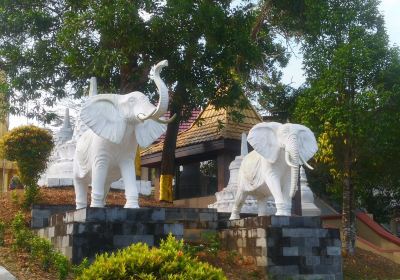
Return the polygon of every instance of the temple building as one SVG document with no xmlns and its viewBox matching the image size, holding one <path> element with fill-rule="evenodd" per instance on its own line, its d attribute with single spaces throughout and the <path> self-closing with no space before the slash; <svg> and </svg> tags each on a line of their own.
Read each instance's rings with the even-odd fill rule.
<svg viewBox="0 0 400 280">
<path fill-rule="evenodd" d="M 191 125 L 185 130 L 178 133 L 175 155 L 176 161 L 176 172 L 173 184 L 174 198 L 174 204 L 189 207 L 207 207 L 208 204 L 215 202 L 215 193 L 221 190 L 227 186 L 229 179 L 229 164 L 240 154 L 241 148 L 241 138 L 243 132 L 247 133 L 256 124 L 262 121 L 261 117 L 249 103 L 248 107 L 242 110 L 243 119 L 238 123 L 232 120 L 230 116 L 231 109 L 217 109 L 213 106 L 209 105 L 202 111 Z M 148 179 L 152 179 L 155 189 L 155 195 L 158 199 L 159 189 L 159 180 L 163 143 L 165 142 L 161 141 L 141 151 L 141 166 L 147 168 L 147 174 L 141 174 Z"/>
<path fill-rule="evenodd" d="M 7 191 L 12 177 L 13 176 L 17 174 L 17 168 L 15 163 L 13 162 L 8 161 L 4 159 L 0 159 L 1 160 L 0 179 L 1 188 L 1 192 L 3 192 Z M 8 117 L 7 117 L 3 120 L 5 121 L 0 122 L 0 138 L 4 136 L 7 133 L 8 129 Z"/>
</svg>

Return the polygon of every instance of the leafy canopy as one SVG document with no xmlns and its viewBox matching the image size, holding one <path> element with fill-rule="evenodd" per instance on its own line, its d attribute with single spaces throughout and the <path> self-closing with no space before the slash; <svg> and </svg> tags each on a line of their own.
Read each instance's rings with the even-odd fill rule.
<svg viewBox="0 0 400 280">
<path fill-rule="evenodd" d="M 400 128 L 398 120 L 399 112 L 399 51 L 389 47 L 387 35 L 384 28 L 384 20 L 378 9 L 378 0 L 359 0 L 353 1 L 331 0 L 322 2 L 309 1 L 310 8 L 306 25 L 308 32 L 304 37 L 303 47 L 304 55 L 304 66 L 307 76 L 307 84 L 302 90 L 297 100 L 295 115 L 297 121 L 307 124 L 318 135 L 319 149 L 317 160 L 320 164 L 319 168 L 332 175 L 328 181 L 334 190 L 341 192 L 343 187 L 350 182 L 358 191 L 370 193 L 376 188 L 389 187 L 393 190 L 399 187 L 399 165 L 392 160 L 400 155 L 399 150 L 394 142 Z M 373 205 L 365 205 L 370 211 L 374 212 Z"/>
<path fill-rule="evenodd" d="M 89 76 L 97 76 L 100 88 L 104 91 L 124 93 L 134 90 L 139 90 L 147 92 L 154 91 L 154 85 L 147 82 L 150 66 L 163 59 L 169 59 L 170 65 L 165 73 L 166 80 L 175 94 L 172 99 L 175 107 L 183 107 L 186 117 L 191 109 L 210 101 L 218 106 L 241 105 L 242 86 L 250 81 L 255 82 L 250 76 L 267 76 L 277 73 L 276 64 L 286 65 L 287 61 L 284 47 L 275 41 L 278 34 L 273 26 L 266 21 L 262 21 L 257 36 L 252 36 L 252 30 L 261 10 L 249 1 L 236 2 L 227 0 L 207 1 L 180 1 L 176 0 L 158 1 L 141 0 L 137 1 L 99 1 L 89 0 L 79 1 L 24 0 L 20 1 L 3 1 L 0 5 L 0 50 L 1 66 L 8 75 L 8 93 L 12 104 L 11 111 L 18 113 L 24 112 L 27 100 L 35 105 L 29 114 L 39 116 L 43 108 L 38 100 L 41 96 L 45 104 L 52 104 L 56 99 L 67 95 L 66 88 L 79 96 L 84 94 Z M 271 10 L 271 14 L 280 14 L 283 8 L 273 1 L 276 8 Z M 258 83 L 271 83 L 265 79 L 257 79 Z"/>
</svg>

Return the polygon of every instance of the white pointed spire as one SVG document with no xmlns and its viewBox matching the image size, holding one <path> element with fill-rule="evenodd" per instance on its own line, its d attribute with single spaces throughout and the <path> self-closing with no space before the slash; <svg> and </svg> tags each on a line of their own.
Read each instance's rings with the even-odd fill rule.
<svg viewBox="0 0 400 280">
<path fill-rule="evenodd" d="M 247 137 L 245 132 L 242 133 L 241 142 L 241 156 L 244 156 L 248 154 Z"/>
<path fill-rule="evenodd" d="M 94 96 L 98 94 L 97 89 L 97 82 L 96 77 L 91 77 L 90 82 L 89 97 Z"/>
<path fill-rule="evenodd" d="M 69 112 L 69 108 L 66 108 L 65 111 L 63 123 L 63 129 L 69 129 L 71 128 L 70 119 Z"/>
</svg>

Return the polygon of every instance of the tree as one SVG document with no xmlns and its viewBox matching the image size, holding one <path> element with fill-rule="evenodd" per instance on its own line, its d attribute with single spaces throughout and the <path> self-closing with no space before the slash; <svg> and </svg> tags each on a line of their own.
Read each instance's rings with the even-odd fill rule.
<svg viewBox="0 0 400 280">
<path fill-rule="evenodd" d="M 233 106 L 240 109 L 245 104 L 241 94 L 250 76 L 270 76 L 277 72 L 275 64 L 286 65 L 287 59 L 284 48 L 274 40 L 278 33 L 263 19 L 256 23 L 261 27 L 255 34 L 251 32 L 259 15 L 257 7 L 244 1 L 238 5 L 229 0 L 207 1 L 180 1 L 176 0 L 160 1 L 93 1 L 25 1 L 4 1 L 0 10 L 0 53 L 2 65 L 8 76 L 12 103 L 18 105 L 11 108 L 15 112 L 20 111 L 27 100 L 36 100 L 44 91 L 52 93 L 44 101 L 51 103 L 57 97 L 64 97 L 66 84 L 78 95 L 82 95 L 89 76 L 96 76 L 101 90 L 124 93 L 134 90 L 149 92 L 154 89 L 147 76 L 151 65 L 163 59 L 169 59 L 169 66 L 164 77 L 172 92 L 170 111 L 177 116 L 177 121 L 168 125 L 166 140 L 164 144 L 162 174 L 168 181 L 174 173 L 174 151 L 179 122 L 189 116 L 192 110 L 210 102 L 219 107 Z M 271 83 L 266 79 L 257 79 L 258 83 Z M 165 199 L 170 200 L 171 196 L 167 195 Z"/>
<path fill-rule="evenodd" d="M 385 126 L 376 119 L 377 114 L 383 113 L 382 118 L 394 118 L 388 110 L 387 101 L 399 97 L 396 88 L 399 82 L 392 79 L 392 86 L 383 90 L 384 80 L 388 78 L 389 68 L 395 64 L 393 60 L 399 57 L 390 51 L 382 17 L 378 10 L 378 1 L 368 0 L 345 1 L 341 0 L 330 0 L 328 1 L 308 3 L 305 27 L 307 33 L 303 35 L 304 66 L 307 76 L 307 84 L 298 97 L 295 114 L 297 120 L 306 124 L 319 136 L 319 153 L 316 160 L 325 166 L 331 175 L 333 185 L 341 186 L 343 197 L 342 205 L 343 249 L 345 253 L 353 254 L 355 242 L 355 217 L 354 210 L 356 201 L 355 190 L 364 187 L 369 172 L 374 171 L 374 163 L 387 157 L 389 150 L 383 151 L 379 155 L 371 150 L 388 140 L 393 146 L 392 131 L 385 130 L 385 137 L 377 131 Z M 377 156 L 376 160 L 369 161 L 371 156 Z M 378 174 L 374 174 L 375 178 L 383 178 Z"/>
</svg>

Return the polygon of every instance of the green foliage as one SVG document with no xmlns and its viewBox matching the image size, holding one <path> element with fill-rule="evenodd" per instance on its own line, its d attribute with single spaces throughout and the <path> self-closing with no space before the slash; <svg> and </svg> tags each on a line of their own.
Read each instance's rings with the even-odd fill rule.
<svg viewBox="0 0 400 280">
<path fill-rule="evenodd" d="M 13 248 L 16 249 L 25 248 L 25 249 L 30 247 L 30 242 L 33 237 L 33 233 L 27 228 L 25 223 L 24 216 L 22 212 L 18 212 L 12 221 L 11 225 L 11 229 L 14 240 L 13 243 Z"/>
<path fill-rule="evenodd" d="M 21 182 L 26 186 L 36 186 L 37 181 L 40 177 L 40 175 L 46 168 L 49 157 L 54 146 L 52 135 L 48 130 L 31 125 L 17 127 L 8 132 L 1 140 L 0 145 L 2 153 L 6 159 L 17 162 L 18 170 L 19 168 Z"/>
<path fill-rule="evenodd" d="M 146 0 L 130 1 L 58 1 L 7 1 L 0 4 L 0 39 L 0 51 L 4 60 L 3 66 L 11 83 L 7 92 L 11 99 L 11 111 L 23 113 L 27 100 L 35 100 L 45 92 L 50 94 L 44 98 L 47 106 L 66 94 L 65 85 L 71 85 L 77 96 L 83 95 L 86 89 L 88 76 L 96 76 L 100 87 L 103 91 L 124 93 L 133 90 L 154 91 L 154 85 L 147 83 L 150 66 L 163 59 L 168 59 L 170 64 L 165 74 L 167 85 L 177 84 L 174 88 L 173 107 L 184 107 L 183 119 L 193 107 L 198 107 L 210 101 L 220 106 L 234 105 L 243 107 L 242 85 L 249 83 L 267 84 L 271 83 L 265 76 L 281 77 L 274 65 L 284 65 L 288 62 L 285 49 L 276 39 L 282 22 L 278 20 L 265 21 L 259 20 L 261 7 L 247 1 L 240 2 L 229 0 L 207 1 L 191 1 L 169 0 L 164 2 Z M 293 1 L 285 1 L 288 5 L 282 4 L 278 1 L 271 1 L 273 8 L 267 13 L 272 17 L 282 19 L 284 14 L 293 18 L 301 14 L 302 1 L 293 6 Z M 45 121 L 46 117 L 40 110 L 38 103 L 33 114 Z M 258 21 L 257 35 L 252 36 L 252 30 Z M 258 79 L 248 79 L 252 76 Z"/>
<path fill-rule="evenodd" d="M 11 228 L 14 239 L 13 245 L 14 249 L 21 249 L 25 250 L 29 253 L 32 260 L 39 261 L 42 269 L 46 271 L 53 267 L 57 270 L 59 279 L 62 280 L 66 279 L 71 268 L 71 266 L 67 258 L 59 252 L 55 250 L 51 243 L 47 240 L 37 236 L 26 226 L 23 214 L 21 212 L 17 213 L 12 222 Z"/>
<path fill-rule="evenodd" d="M 11 195 L 12 203 L 17 206 L 19 205 L 19 198 L 18 194 L 16 190 L 12 190 L 11 193 Z"/>
<path fill-rule="evenodd" d="M 4 246 L 5 229 L 5 227 L 6 229 L 5 224 L 1 219 L 0 221 L 0 246 Z"/>
<path fill-rule="evenodd" d="M 0 145 L 2 153 L 6 159 L 17 162 L 21 181 L 25 186 L 25 195 L 23 203 L 23 207 L 27 209 L 34 203 L 37 198 L 39 191 L 37 186 L 37 182 L 40 177 L 41 173 L 45 171 L 49 157 L 54 146 L 52 135 L 49 131 L 32 125 L 16 127 L 7 133 L 0 141 Z"/>
<path fill-rule="evenodd" d="M 202 239 L 203 239 L 205 244 L 206 252 L 210 253 L 215 256 L 216 256 L 221 247 L 220 240 L 218 233 L 216 232 L 208 231 L 210 232 L 203 232 L 201 235 Z"/>
<path fill-rule="evenodd" d="M 321 181 L 328 183 L 328 189 L 343 195 L 343 209 L 344 244 L 351 254 L 355 238 L 354 225 L 355 221 L 354 210 L 356 206 L 367 206 L 368 210 L 374 212 L 377 204 L 369 205 L 373 194 L 385 189 L 392 194 L 400 191 L 400 174 L 399 165 L 391 160 L 400 156 L 400 152 L 397 144 L 400 127 L 398 120 L 400 103 L 399 99 L 400 73 L 399 55 L 398 50 L 389 48 L 387 35 L 385 31 L 383 18 L 378 9 L 378 0 L 358 0 L 354 1 L 336 0 L 327 1 L 306 1 L 308 15 L 305 22 L 308 32 L 304 37 L 303 45 L 304 57 L 304 66 L 307 76 L 307 83 L 298 96 L 295 111 L 296 122 L 305 123 L 317 134 L 319 149 L 316 159 L 320 171 L 328 172 L 330 178 L 326 180 L 326 173 L 321 172 Z M 370 198 L 369 202 L 361 197 Z M 319 184 L 325 189 L 327 185 Z"/>
<path fill-rule="evenodd" d="M 105 280 L 110 279 L 182 279 L 226 279 L 221 270 L 217 269 L 206 263 L 203 263 L 189 256 L 183 252 L 184 248 L 184 244 L 182 240 L 178 241 L 170 234 L 167 239 L 162 241 L 159 249 L 155 248 L 150 249 L 147 245 L 142 243 L 134 244 L 125 249 L 119 251 L 115 253 L 98 255 L 92 265 L 84 271 L 77 279 L 83 280 L 96 279 L 100 277 Z"/>
<path fill-rule="evenodd" d="M 87 258 L 84 258 L 82 262 L 78 265 L 74 265 L 72 268 L 72 271 L 75 277 L 76 278 L 78 278 L 81 274 L 82 276 L 83 271 L 89 267 L 90 265 L 90 264 Z"/>
<path fill-rule="evenodd" d="M 24 194 L 24 198 L 22 204 L 22 208 L 26 210 L 30 208 L 39 198 L 40 191 L 39 190 L 38 186 L 34 185 L 30 186 L 25 187 Z"/>
</svg>

